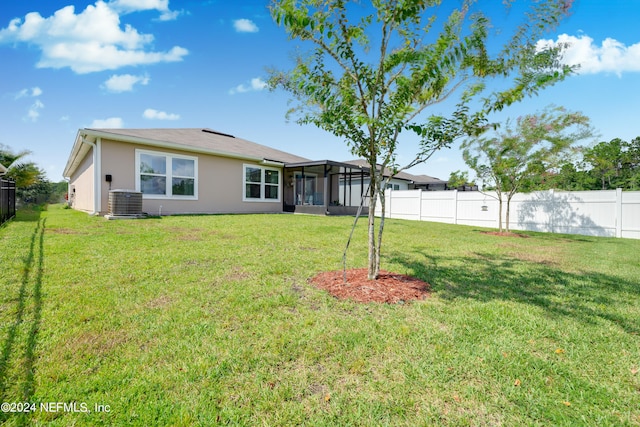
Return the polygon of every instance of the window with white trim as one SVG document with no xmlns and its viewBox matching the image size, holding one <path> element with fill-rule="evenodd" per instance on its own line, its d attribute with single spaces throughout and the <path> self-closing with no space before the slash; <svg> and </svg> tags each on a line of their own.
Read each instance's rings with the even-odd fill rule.
<svg viewBox="0 0 640 427">
<path fill-rule="evenodd" d="M 197 199 L 197 173 L 198 159 L 195 157 L 166 153 L 142 150 L 136 150 L 136 190 L 143 193 L 143 197 L 157 199 L 168 198 Z"/>
<path fill-rule="evenodd" d="M 245 164 L 243 170 L 243 201 L 259 201 L 276 202 L 280 201 L 280 179 L 281 175 L 280 170 L 276 169 L 267 168 L 255 165 L 249 165 Z"/>
</svg>

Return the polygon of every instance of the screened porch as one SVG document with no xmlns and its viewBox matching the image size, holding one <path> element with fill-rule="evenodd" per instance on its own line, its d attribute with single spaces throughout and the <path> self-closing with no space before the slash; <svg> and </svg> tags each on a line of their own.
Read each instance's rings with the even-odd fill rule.
<svg viewBox="0 0 640 427">
<path fill-rule="evenodd" d="M 363 214 L 368 212 L 368 198 L 366 194 L 369 181 L 369 172 L 367 168 L 349 164 L 326 160 L 320 161 L 287 164 L 284 169 L 283 182 L 283 208 L 285 212 L 291 212 L 324 215 L 355 215 L 364 196 Z"/>
</svg>

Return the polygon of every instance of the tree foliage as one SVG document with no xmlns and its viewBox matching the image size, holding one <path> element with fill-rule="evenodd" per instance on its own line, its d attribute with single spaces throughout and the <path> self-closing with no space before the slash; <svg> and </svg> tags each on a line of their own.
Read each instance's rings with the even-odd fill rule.
<svg viewBox="0 0 640 427">
<path fill-rule="evenodd" d="M 475 184 L 471 179 L 470 181 L 469 175 L 467 171 L 462 171 L 458 170 L 458 171 L 451 172 L 449 177 L 447 186 L 450 188 L 455 189 L 469 185 L 473 186 Z"/>
<path fill-rule="evenodd" d="M 496 191 L 499 204 L 499 232 L 503 230 L 502 214 L 504 201 L 506 201 L 506 231 L 509 232 L 509 215 L 511 199 L 516 192 L 531 190 L 544 173 L 557 167 L 564 163 L 565 157 L 577 143 L 591 136 L 593 132 L 589 124 L 589 119 L 580 113 L 569 112 L 561 107 L 549 107 L 542 112 L 519 117 L 515 122 L 508 120 L 503 129 L 498 129 L 490 136 L 468 139 L 462 145 L 464 162 L 477 173 L 477 177 Z"/>
<path fill-rule="evenodd" d="M 580 147 L 581 158 L 565 162 L 560 167 L 553 170 L 546 170 L 535 180 L 531 181 L 531 190 L 543 190 L 552 188 L 570 191 L 599 190 L 609 190 L 619 188 L 626 190 L 640 190 L 640 137 L 637 137 L 628 142 L 616 137 L 610 141 L 602 141 L 590 147 Z"/>
<path fill-rule="evenodd" d="M 640 189 L 640 138 L 636 138 L 630 142 L 616 138 L 608 142 L 601 142 L 590 148 L 587 148 L 584 152 L 584 167 L 599 185 L 602 190 L 609 189 L 622 188 L 634 190 Z"/>
<path fill-rule="evenodd" d="M 539 48 L 536 44 L 546 30 L 556 25 L 569 11 L 573 0 L 542 0 L 526 3 L 530 7 L 519 26 L 507 37 L 492 28 L 490 16 L 482 11 L 484 6 L 496 11 L 496 1 L 461 0 L 455 4 L 438 0 L 371 0 L 372 4 L 341 0 L 272 0 L 271 10 L 274 20 L 285 29 L 290 38 L 308 43 L 313 49 L 309 54 L 298 54 L 294 69 L 286 72 L 272 70 L 269 82 L 272 88 L 281 88 L 290 93 L 298 102 L 290 112 L 302 124 L 312 124 L 344 139 L 354 155 L 366 159 L 370 166 L 371 182 L 369 193 L 369 279 L 377 278 L 380 266 L 380 251 L 384 226 L 384 169 L 389 168 L 397 172 L 424 162 L 437 150 L 466 135 L 477 135 L 487 128 L 487 115 L 534 94 L 570 74 L 571 68 L 559 64 L 560 47 Z M 401 139 L 406 140 L 408 135 L 418 139 L 415 158 L 403 166 L 396 163 L 396 151 Z M 374 211 L 379 197 L 383 214 L 376 231 Z M 491 92 L 485 86 L 489 81 L 505 83 L 503 87 Z M 520 1 L 508 0 L 503 3 L 508 10 Z M 500 37 L 497 48 L 492 42 L 495 35 Z M 443 103 L 444 114 L 434 107 Z"/>
<path fill-rule="evenodd" d="M 63 184 L 66 188 L 66 182 L 55 184 L 50 183 L 46 178 L 45 172 L 33 162 L 27 162 L 23 161 L 25 157 L 31 154 L 27 149 L 16 153 L 10 147 L 0 144 L 0 163 L 7 168 L 6 177 L 16 182 L 16 195 L 18 200 L 24 204 L 41 204 L 51 202 L 59 202 L 65 193 L 60 193 Z"/>
<path fill-rule="evenodd" d="M 43 174 L 41 170 L 32 162 L 22 162 L 22 160 L 32 152 L 26 150 L 16 153 L 11 150 L 10 147 L 0 144 L 0 163 L 7 168 L 6 177 L 15 181 L 17 188 L 24 188 L 34 184 L 38 181 L 39 176 Z"/>
</svg>

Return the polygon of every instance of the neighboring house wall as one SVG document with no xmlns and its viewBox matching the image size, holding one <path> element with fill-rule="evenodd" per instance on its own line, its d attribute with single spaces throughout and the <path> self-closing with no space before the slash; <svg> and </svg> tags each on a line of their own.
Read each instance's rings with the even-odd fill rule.
<svg viewBox="0 0 640 427">
<path fill-rule="evenodd" d="M 94 176 L 93 153 L 93 149 L 90 149 L 75 172 L 70 178 L 69 185 L 70 192 L 69 197 L 73 208 L 82 211 L 90 213 L 94 211 Z"/>
<path fill-rule="evenodd" d="M 410 185 L 407 189 L 411 190 L 415 189 L 419 189 L 425 191 L 443 191 L 447 190 L 446 183 L 447 182 L 441 182 L 443 183 L 421 184 L 414 184 Z"/>
<path fill-rule="evenodd" d="M 197 173 L 196 177 L 197 193 L 192 199 L 178 198 L 165 198 L 155 199 L 148 195 L 143 195 L 143 211 L 149 214 L 204 213 L 259 213 L 282 212 L 282 172 L 280 168 L 268 167 L 279 171 L 278 199 L 273 201 L 243 201 L 245 172 L 244 165 L 254 165 L 265 168 L 254 162 L 243 160 L 147 146 L 102 139 L 101 143 L 102 175 L 101 179 L 102 193 L 102 214 L 107 213 L 108 205 L 109 189 L 122 189 L 135 190 L 140 188 L 136 184 L 136 151 L 182 156 L 197 159 Z M 111 186 L 104 178 L 108 173 L 112 176 Z"/>
<path fill-rule="evenodd" d="M 343 179 L 340 179 L 339 200 L 341 205 L 345 199 L 345 190 L 346 192 L 346 200 L 349 206 L 360 206 L 361 194 L 365 195 L 368 199 L 368 195 L 370 179 L 366 176 L 361 184 L 361 178 L 355 174 L 352 178 L 351 187 L 351 192 L 349 192 L 349 188 L 348 181 L 346 185 Z M 387 190 L 397 191 L 402 190 L 409 190 L 409 184 L 407 181 L 398 179 L 392 178 L 387 185 Z M 368 206 L 368 201 L 365 205 Z"/>
</svg>

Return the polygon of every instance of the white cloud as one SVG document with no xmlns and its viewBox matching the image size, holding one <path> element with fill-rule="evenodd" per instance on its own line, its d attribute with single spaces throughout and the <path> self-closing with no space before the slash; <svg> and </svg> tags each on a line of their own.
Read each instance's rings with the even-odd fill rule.
<svg viewBox="0 0 640 427">
<path fill-rule="evenodd" d="M 43 92 L 38 86 L 31 88 L 23 89 L 14 96 L 16 100 L 21 98 L 28 97 L 36 97 L 41 96 Z"/>
<path fill-rule="evenodd" d="M 154 10 L 161 12 L 159 20 L 164 21 L 174 20 L 183 12 L 175 11 L 171 11 L 169 8 L 169 0 L 113 0 L 108 4 L 115 10 L 124 13 L 130 13 L 139 11 Z"/>
<path fill-rule="evenodd" d="M 256 24 L 252 21 L 248 19 L 239 19 L 233 21 L 234 28 L 237 32 L 241 32 L 254 33 L 259 31 L 259 29 Z"/>
<path fill-rule="evenodd" d="M 152 120 L 180 120 L 180 115 L 156 110 L 154 109 L 146 109 L 143 114 L 144 118 Z"/>
<path fill-rule="evenodd" d="M 640 71 L 640 42 L 632 45 L 628 46 L 612 38 L 606 38 L 599 47 L 590 36 L 582 35 L 577 37 L 564 34 L 558 36 L 557 41 L 549 40 L 539 40 L 537 46 L 540 48 L 562 44 L 568 45 L 563 54 L 563 63 L 567 65 L 581 65 L 577 73 L 584 74 L 592 74 L 604 72 L 610 72 L 619 75 L 624 72 L 636 72 Z"/>
<path fill-rule="evenodd" d="M 6 28 L 0 29 L 0 43 L 27 43 L 40 49 L 41 57 L 37 64 L 39 68 L 60 68 L 69 67 L 78 74 L 117 69 L 126 66 L 181 61 L 188 51 L 182 47 L 176 46 L 164 53 L 144 50 L 154 39 L 153 35 L 140 33 L 130 25 L 121 26 L 120 13 L 130 12 L 152 8 L 163 10 L 161 1 L 150 1 L 119 0 L 109 4 L 99 0 L 93 5 L 89 5 L 77 15 L 74 6 L 67 6 L 56 11 L 52 16 L 44 18 L 37 12 L 28 13 L 23 19 L 17 18 L 12 20 Z M 148 2 L 148 7 L 142 7 Z M 151 7 L 154 3 L 158 7 Z"/>
<path fill-rule="evenodd" d="M 254 91 L 260 91 L 267 88 L 267 83 L 263 81 L 260 77 L 251 79 L 249 85 L 241 84 L 239 85 L 229 91 L 229 94 L 233 95 L 239 93 L 244 93 Z"/>
<path fill-rule="evenodd" d="M 147 85 L 151 79 L 146 75 L 138 75 L 124 74 L 122 75 L 113 75 L 104 83 L 103 87 L 112 92 L 118 93 L 123 92 L 132 91 L 135 84 Z"/>
<path fill-rule="evenodd" d="M 96 129 L 115 128 L 124 128 L 124 123 L 122 118 L 116 117 L 104 119 L 96 119 L 87 127 Z"/>
<path fill-rule="evenodd" d="M 31 121 L 32 122 L 36 122 L 38 119 L 40 115 L 40 110 L 44 109 L 44 104 L 38 99 L 35 100 L 35 101 L 30 107 L 25 118 L 25 120 Z"/>
</svg>

